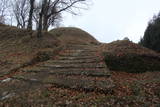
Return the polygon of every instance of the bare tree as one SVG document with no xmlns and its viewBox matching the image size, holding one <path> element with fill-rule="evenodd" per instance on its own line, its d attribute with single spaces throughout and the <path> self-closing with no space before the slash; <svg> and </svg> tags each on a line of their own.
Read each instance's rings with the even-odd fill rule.
<svg viewBox="0 0 160 107">
<path fill-rule="evenodd" d="M 64 12 L 68 12 L 75 15 L 77 14 L 77 10 L 84 9 L 84 5 L 87 6 L 88 1 L 86 0 L 11 0 L 9 1 L 14 1 L 12 3 L 12 8 L 14 16 L 15 19 L 17 23 L 17 27 L 21 28 L 25 28 L 32 29 L 32 27 L 35 25 L 32 25 L 36 23 L 36 27 L 38 32 L 37 35 L 37 37 L 41 37 L 41 34 L 42 30 L 47 31 L 50 26 L 57 26 L 62 20 L 63 11 Z M 5 18 L 3 17 L 5 8 L 4 6 L 2 10 L 1 8 L 3 7 L 1 5 L 0 10 L 0 21 L 3 22 L 4 22 Z M 1 0 L 0 3 L 4 2 L 4 3 L 9 0 Z M 11 21 L 12 23 L 12 19 L 11 17 Z M 39 5 L 38 3 L 39 1 Z"/>
<path fill-rule="evenodd" d="M 42 20 L 43 18 L 42 23 L 42 30 L 43 30 L 47 31 L 50 26 L 59 26 L 61 21 L 62 21 L 62 14 L 60 13 L 56 14 L 54 14 L 47 20 L 48 21 L 44 20 L 45 19 L 45 15 L 42 15 Z M 36 27 L 38 30 L 39 21 L 39 17 L 40 19 L 39 13 L 41 12 L 42 6 L 39 2 L 36 2 L 35 5 L 33 16 L 34 23 L 36 23 Z M 45 24 L 44 21 L 46 21 L 46 22 Z M 46 7 L 45 8 L 46 10 Z"/>
<path fill-rule="evenodd" d="M 35 3 L 33 13 L 33 22 L 35 23 L 36 27 L 37 31 L 38 30 L 39 22 L 40 15 L 38 14 L 41 12 L 42 4 L 39 2 L 35 1 Z"/>
<path fill-rule="evenodd" d="M 42 18 L 44 13 L 45 5 L 47 4 L 47 0 L 43 0 L 42 3 L 41 10 L 39 14 L 39 20 L 38 25 L 39 23 L 38 27 L 37 32 L 38 30 L 37 34 L 38 39 L 39 38 L 42 37 L 42 21 L 43 19 Z"/>
<path fill-rule="evenodd" d="M 4 16 L 0 15 L 0 24 L 5 24 L 5 20 Z"/>
<path fill-rule="evenodd" d="M 1 0 L 0 3 L 0 23 L 4 23 L 3 24 L 5 23 L 5 18 L 7 14 L 6 10 L 9 8 L 9 0 Z"/>
<path fill-rule="evenodd" d="M 82 4 L 86 4 L 86 0 L 52 0 L 54 1 L 50 0 L 46 0 L 48 1 L 46 5 L 45 6 L 44 14 L 43 23 L 43 30 L 47 31 L 49 26 L 52 25 L 53 25 L 57 18 L 60 18 L 61 13 L 65 11 L 67 12 L 71 12 L 69 13 L 76 15 L 76 9 L 82 9 L 83 5 L 82 7 Z"/>
<path fill-rule="evenodd" d="M 39 20 L 39 24 L 37 36 L 40 37 L 42 37 L 38 35 L 41 35 L 42 27 L 43 25 L 43 30 L 47 31 L 49 26 L 54 24 L 55 20 L 59 14 L 60 15 L 63 12 L 68 12 L 72 14 L 76 15 L 76 8 L 77 10 L 82 9 L 86 9 L 82 6 L 86 5 L 84 6 L 88 5 L 86 4 L 87 0 L 43 0 L 42 3 L 41 11 L 39 15 L 40 19 Z"/>
<path fill-rule="evenodd" d="M 28 27 L 27 28 L 31 30 L 32 30 L 32 22 L 34 9 L 34 4 L 35 0 L 30 0 L 30 9 L 28 23 Z"/>
<path fill-rule="evenodd" d="M 50 26 L 55 26 L 59 24 L 60 24 L 60 23 L 62 20 L 62 15 L 59 11 L 59 13 L 55 13 L 58 11 L 57 7 L 54 7 L 54 11 L 53 9 L 54 13 L 53 14 L 49 16 L 48 14 L 48 12 L 49 14 L 52 10 L 46 10 L 45 14 L 44 12 L 43 21 L 43 30 L 46 31 L 47 31 Z M 45 9 L 46 9 L 46 8 L 45 7 Z M 49 12 L 49 11 L 50 11 L 50 12 Z"/>
<path fill-rule="evenodd" d="M 57 13 L 59 14 L 51 15 L 53 16 L 49 18 L 47 24 L 46 28 L 45 26 L 43 30 L 47 31 L 50 26 L 59 27 L 61 24 L 63 17 L 62 19 L 62 14 L 61 13 Z"/>
<path fill-rule="evenodd" d="M 26 28 L 26 24 L 28 21 L 29 6 L 29 4 L 28 0 L 15 0 L 13 4 L 13 11 L 15 18 L 17 22 L 17 27 L 22 28 Z"/>
</svg>

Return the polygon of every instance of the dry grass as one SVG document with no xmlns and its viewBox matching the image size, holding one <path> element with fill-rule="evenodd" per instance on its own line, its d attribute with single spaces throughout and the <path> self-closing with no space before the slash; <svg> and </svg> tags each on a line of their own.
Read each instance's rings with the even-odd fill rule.
<svg viewBox="0 0 160 107">
<path fill-rule="evenodd" d="M 8 82 L 0 83 L 0 92 L 2 91 L 3 96 L 10 95 L 14 95 L 14 93 L 18 91 L 19 94 L 16 94 L 12 97 L 2 101 L 0 101 L 0 106 L 4 107 L 9 106 L 23 107 L 24 106 L 30 106 L 34 107 L 43 106 L 51 107 L 56 106 L 86 106 L 101 107 L 112 106 L 116 107 L 118 106 L 135 107 L 139 106 L 154 107 L 160 107 L 160 72 L 131 73 L 124 72 L 120 72 L 112 71 L 112 75 L 111 78 L 116 86 L 114 88 L 112 93 L 105 94 L 93 92 L 89 92 L 79 91 L 68 89 L 58 87 L 53 84 L 42 84 L 35 81 L 36 80 L 45 78 L 48 83 L 52 81 L 69 87 L 74 85 L 73 82 L 78 83 L 83 86 L 89 86 L 93 81 L 93 77 L 85 77 L 81 78 L 81 76 L 69 76 L 66 78 L 61 77 L 57 79 L 52 76 L 53 75 L 48 76 L 47 73 L 41 73 L 37 72 L 29 73 L 19 72 L 13 77 L 23 79 L 28 78 L 36 82 L 25 81 L 13 79 Z M 94 44 L 99 43 L 87 33 L 79 29 L 71 28 L 60 28 L 52 30 L 51 33 L 44 33 L 45 36 L 41 39 L 37 39 L 34 31 L 29 31 L 22 29 L 18 29 L 15 27 L 11 27 L 4 25 L 0 25 L 0 77 L 3 70 L 4 69 L 10 70 L 13 66 L 17 66 L 18 64 L 22 64 L 30 60 L 42 61 L 47 60 L 51 57 L 54 51 L 58 47 L 63 43 Z M 134 60 L 128 60 L 135 55 L 136 58 L 140 58 L 139 57 L 149 64 L 157 62 L 159 65 L 159 54 L 151 50 L 142 47 L 138 45 L 128 41 L 116 41 L 109 44 L 102 44 L 100 50 L 111 55 L 114 55 L 115 61 L 119 61 L 119 58 L 125 62 L 128 61 L 128 64 Z M 102 88 L 106 86 L 104 81 L 108 79 L 103 77 L 104 78 L 96 78 L 99 84 Z M 140 65 L 144 64 L 143 68 L 149 65 L 142 63 L 138 63 Z M 128 65 L 122 65 L 122 67 L 126 67 Z M 146 56 L 146 59 L 141 56 Z M 137 64 L 137 62 L 132 63 Z M 105 59 L 108 61 L 108 58 Z M 137 68 L 138 66 L 134 66 Z"/>
<path fill-rule="evenodd" d="M 63 28 L 59 28 L 51 30 L 50 33 L 51 33 L 56 36 L 62 41 L 65 43 L 69 43 L 84 44 L 98 44 L 99 42 L 93 37 L 88 33 L 78 28 L 68 27 L 61 27 Z"/>
<path fill-rule="evenodd" d="M 113 54 L 118 54 L 116 55 L 120 54 L 122 55 L 129 54 L 135 54 L 142 55 L 155 56 L 159 56 L 159 54 L 154 51 L 147 48 L 141 46 L 137 44 L 127 40 L 117 40 L 119 41 L 115 41 L 107 44 L 102 44 L 101 47 L 102 48 L 104 52 L 109 52 Z"/>
<path fill-rule="evenodd" d="M 19 29 L 15 27 L 12 27 L 4 25 L 0 25 L 0 62 L 6 62 L 8 63 L 4 65 L 7 66 L 4 68 L 4 66 L 3 64 L 0 64 L 0 69 L 5 68 L 1 71 L 3 72 L 7 71 L 11 68 L 14 68 L 14 66 L 21 65 L 32 60 L 35 57 L 37 57 L 39 51 L 48 51 L 52 50 L 52 51 L 58 47 L 59 45 L 60 47 L 60 42 L 56 37 L 49 33 L 45 32 L 43 32 L 44 37 L 39 39 L 36 36 L 36 32 L 34 31 L 30 31 L 23 29 Z"/>
<path fill-rule="evenodd" d="M 35 31 L 31 31 L 24 29 L 18 29 L 17 27 L 13 27 L 1 24 L 0 27 L 0 66 L 1 70 L 0 74 L 6 72 L 11 71 L 9 70 L 14 69 L 20 67 L 26 63 L 38 61 L 47 60 L 51 57 L 55 55 L 52 54 L 56 54 L 58 53 L 53 50 L 55 50 L 59 51 L 64 45 L 65 44 L 71 43 L 86 44 L 96 44 L 99 42 L 91 36 L 91 35 L 86 32 L 81 30 L 82 29 L 74 28 L 60 28 L 54 29 L 49 32 L 43 32 L 43 38 L 38 38 L 36 37 L 36 33 Z"/>
<path fill-rule="evenodd" d="M 123 41 L 115 41 L 111 43 L 107 44 L 103 44 L 102 43 L 101 48 L 105 57 L 105 59 L 106 63 L 111 70 L 123 71 L 132 72 L 138 72 L 155 71 L 160 71 L 160 57 L 159 53 L 157 53 L 152 50 L 145 48 L 139 45 L 132 42 L 125 40 L 121 40 Z"/>
</svg>

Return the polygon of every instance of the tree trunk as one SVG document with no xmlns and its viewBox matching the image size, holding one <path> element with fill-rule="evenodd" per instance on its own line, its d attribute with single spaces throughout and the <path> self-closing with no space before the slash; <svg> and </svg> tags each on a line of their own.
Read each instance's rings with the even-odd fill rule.
<svg viewBox="0 0 160 107">
<path fill-rule="evenodd" d="M 37 38 L 41 38 L 42 36 L 42 10 L 40 14 L 39 13 L 40 18 L 39 19 L 39 23 L 37 33 Z"/>
<path fill-rule="evenodd" d="M 46 0 L 46 2 L 44 4 L 44 8 L 43 21 L 43 30 L 46 31 L 48 30 L 48 26 L 47 28 L 48 24 L 48 13 L 50 1 Z"/>
<path fill-rule="evenodd" d="M 42 37 L 42 30 L 43 22 L 42 24 L 44 14 L 44 10 L 47 0 L 43 0 L 42 2 L 42 6 L 41 11 L 39 15 L 40 17 L 39 18 L 39 22 L 37 34 L 37 37 L 40 38 Z"/>
<path fill-rule="evenodd" d="M 48 20 L 47 16 L 44 16 L 43 19 L 43 29 L 44 31 L 48 31 Z"/>
<path fill-rule="evenodd" d="M 33 15 L 34 5 L 35 0 L 30 0 L 30 8 L 29 17 L 27 29 L 32 30 L 32 19 Z"/>
</svg>

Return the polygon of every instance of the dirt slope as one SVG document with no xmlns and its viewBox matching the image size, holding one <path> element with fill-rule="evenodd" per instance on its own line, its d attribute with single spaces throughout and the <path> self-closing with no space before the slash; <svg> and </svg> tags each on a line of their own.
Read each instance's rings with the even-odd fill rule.
<svg viewBox="0 0 160 107">
<path fill-rule="evenodd" d="M 45 36 L 43 38 L 39 39 L 36 38 L 36 33 L 33 31 L 23 30 L 25 29 L 19 29 L 15 27 L 12 27 L 4 25 L 0 25 L 0 70 L 1 68 L 0 75 L 6 73 L 19 67 L 31 62 L 34 58 L 38 57 L 37 55 L 41 54 L 45 52 L 50 52 L 54 51 L 54 49 L 58 48 L 59 45 L 60 47 L 60 42 L 57 38 L 52 35 L 48 33 L 44 33 Z"/>
<path fill-rule="evenodd" d="M 160 71 L 160 55 L 154 51 L 143 47 L 130 41 L 126 40 L 123 40 L 119 41 L 115 41 L 111 43 L 107 44 L 103 44 L 102 43 L 101 48 L 105 57 L 106 63 L 111 70 L 125 71 L 132 72 L 137 72 L 154 71 Z"/>
<path fill-rule="evenodd" d="M 81 107 L 85 106 L 90 107 L 90 106 L 97 107 L 144 107 L 160 107 L 160 73 L 158 72 L 133 73 L 123 72 L 128 69 L 141 71 L 145 68 L 149 67 L 153 68 L 153 65 L 159 65 L 159 54 L 128 41 L 118 41 L 108 44 L 101 44 L 86 32 L 76 28 L 60 28 L 52 30 L 48 33 L 44 33 L 45 37 L 41 39 L 37 39 L 34 31 L 29 31 L 3 25 L 0 25 L 0 101 L 0 107 L 29 107 L 27 106 L 36 107 Z M 111 68 L 112 69 L 121 70 L 122 72 L 108 70 L 107 66 Z M 106 55 L 105 59 L 108 64 L 106 67 L 102 53 Z M 36 63 L 27 63 L 25 62 L 36 61 Z M 13 69 L 17 67 L 20 69 Z M 141 67 L 140 65 L 146 65 Z"/>
<path fill-rule="evenodd" d="M 116 55 L 120 54 L 122 55 L 129 54 L 135 54 L 142 55 L 155 56 L 159 56 L 159 54 L 154 51 L 147 48 L 141 46 L 137 44 L 127 40 L 117 40 L 119 41 L 115 41 L 107 44 L 102 44 L 103 50 L 104 51 L 105 51 L 109 52 L 113 54 L 118 54 Z"/>
<path fill-rule="evenodd" d="M 51 30 L 50 33 L 51 33 L 56 36 L 62 41 L 66 43 L 70 43 L 83 44 L 98 44 L 99 42 L 92 36 L 88 33 L 78 28 L 68 27 L 61 27 L 63 28 L 59 28 Z"/>
<path fill-rule="evenodd" d="M 56 55 L 56 54 L 65 44 L 70 43 L 89 44 L 96 44 L 99 42 L 91 36 L 91 35 L 84 31 L 77 28 L 61 28 L 53 29 L 52 31 L 48 32 L 43 32 L 43 38 L 39 39 L 37 39 L 35 31 L 30 31 L 23 29 L 19 29 L 15 27 L 11 27 L 6 25 L 2 25 L 1 23 L 0 28 L 0 66 L 1 70 L 0 75 L 8 72 L 15 69 L 38 60 L 38 61 L 43 60 L 49 59 L 49 57 Z"/>
<path fill-rule="evenodd" d="M 50 60 L 45 61 L 30 65 L 22 68 L 16 71 L 11 75 L 4 75 L 0 79 L 0 87 L 4 87 L 0 89 L 0 100 L 3 102 L 0 102 L 0 106 L 12 105 L 17 107 L 25 105 L 36 107 L 39 106 L 48 106 L 46 107 L 53 106 L 78 106 L 81 102 L 77 96 L 81 96 L 84 93 L 93 93 L 106 94 L 111 93 L 114 86 L 113 82 L 110 78 L 110 72 L 107 68 L 103 59 L 100 55 L 99 51 L 97 51 L 98 45 L 67 44 L 63 50 L 61 50 L 59 54 L 55 57 L 50 58 Z M 91 104 L 87 103 L 89 104 L 84 104 L 89 106 Z M 55 91 L 51 89 L 57 89 Z"/>
</svg>

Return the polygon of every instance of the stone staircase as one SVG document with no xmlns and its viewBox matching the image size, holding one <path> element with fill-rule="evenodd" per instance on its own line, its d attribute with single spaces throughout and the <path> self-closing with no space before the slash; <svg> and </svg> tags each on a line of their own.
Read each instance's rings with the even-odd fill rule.
<svg viewBox="0 0 160 107">
<path fill-rule="evenodd" d="M 87 91 L 94 91 L 104 93 L 109 93 L 113 87 L 114 86 L 112 81 L 110 78 L 111 75 L 109 70 L 107 68 L 103 59 L 102 54 L 101 56 L 99 51 L 98 53 L 98 46 L 96 45 L 73 44 L 68 44 L 57 56 L 47 61 L 39 63 L 35 65 L 30 66 L 20 69 L 20 73 L 12 77 L 11 78 L 9 83 L 3 83 L 3 90 L 0 90 L 2 93 L 4 89 L 8 91 L 6 92 L 10 92 L 12 89 L 12 93 L 21 92 L 28 89 L 28 87 L 30 87 L 29 89 L 35 88 L 37 86 L 42 86 L 47 84 L 51 84 L 55 86 L 56 87 L 64 88 L 77 90 L 89 92 Z M 19 87 L 15 89 L 8 88 L 9 87 Z"/>
</svg>

